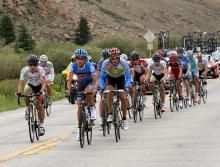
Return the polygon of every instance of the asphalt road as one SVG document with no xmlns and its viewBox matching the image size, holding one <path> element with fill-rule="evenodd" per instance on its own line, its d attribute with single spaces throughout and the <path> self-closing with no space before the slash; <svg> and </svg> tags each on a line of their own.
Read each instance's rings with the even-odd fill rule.
<svg viewBox="0 0 220 167">
<path fill-rule="evenodd" d="M 78 167 L 85 167 L 90 166 L 101 167 L 105 166 L 122 167 L 134 167 L 132 166 L 154 167 L 220 167 L 220 161 L 220 91 L 219 87 L 220 79 L 216 80 L 209 80 L 208 89 L 209 93 L 208 102 L 189 109 L 185 109 L 184 111 L 171 113 L 168 106 L 168 112 L 164 113 L 162 119 L 155 120 L 153 114 L 153 109 L 151 103 L 151 97 L 149 97 L 147 102 L 148 108 L 145 113 L 143 122 L 139 122 L 135 124 L 129 119 L 129 128 L 126 132 L 122 130 L 121 140 L 116 144 L 113 133 L 105 137 L 102 136 L 102 132 L 98 130 L 98 124 L 99 120 L 96 120 L 96 125 L 94 129 L 92 145 L 87 145 L 81 150 L 79 142 L 75 141 L 76 131 L 76 106 L 68 104 L 66 100 L 59 101 L 53 104 L 53 110 L 51 115 L 46 121 L 46 134 L 33 144 L 29 140 L 27 123 L 24 118 L 24 109 L 17 110 L 8 112 L 0 113 L 0 167 L 56 167 L 60 166 L 67 167 L 73 166 Z"/>
</svg>

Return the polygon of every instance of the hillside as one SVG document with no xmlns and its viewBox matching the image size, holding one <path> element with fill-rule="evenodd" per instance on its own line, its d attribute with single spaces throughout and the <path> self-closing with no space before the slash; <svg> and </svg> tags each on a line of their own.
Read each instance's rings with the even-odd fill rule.
<svg viewBox="0 0 220 167">
<path fill-rule="evenodd" d="M 33 37 L 39 41 L 47 39 L 53 40 L 64 41 L 71 40 L 74 35 L 74 31 L 78 25 L 80 15 L 86 16 L 88 20 L 94 39 L 100 39 L 107 36 L 111 36 L 115 34 L 119 34 L 128 36 L 131 38 L 142 38 L 147 29 L 151 29 L 154 33 L 160 30 L 169 30 L 173 34 L 182 34 L 189 31 L 216 31 L 220 30 L 220 0 L 2 0 L 0 3 L 0 16 L 7 12 L 12 16 L 16 28 L 17 30 L 22 21 L 27 26 Z"/>
</svg>

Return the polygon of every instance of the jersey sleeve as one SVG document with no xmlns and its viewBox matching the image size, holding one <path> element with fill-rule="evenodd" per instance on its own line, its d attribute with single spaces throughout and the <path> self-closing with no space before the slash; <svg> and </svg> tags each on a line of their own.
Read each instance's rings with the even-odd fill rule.
<svg viewBox="0 0 220 167">
<path fill-rule="evenodd" d="M 92 75 L 95 75 L 96 73 L 95 67 L 91 62 L 90 65 L 90 71 Z"/>
<path fill-rule="evenodd" d="M 20 80 L 25 80 L 26 68 L 22 68 L 21 72 L 20 73 Z"/>
</svg>

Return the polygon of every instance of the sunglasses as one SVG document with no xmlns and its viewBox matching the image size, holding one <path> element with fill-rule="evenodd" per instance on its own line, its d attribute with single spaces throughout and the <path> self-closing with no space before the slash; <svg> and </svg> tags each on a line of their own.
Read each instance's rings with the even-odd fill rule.
<svg viewBox="0 0 220 167">
<path fill-rule="evenodd" d="M 78 57 L 76 57 L 76 60 L 84 60 L 84 58 Z"/>
<path fill-rule="evenodd" d="M 119 57 L 114 57 L 109 59 L 113 60 L 119 60 L 121 58 Z"/>
</svg>

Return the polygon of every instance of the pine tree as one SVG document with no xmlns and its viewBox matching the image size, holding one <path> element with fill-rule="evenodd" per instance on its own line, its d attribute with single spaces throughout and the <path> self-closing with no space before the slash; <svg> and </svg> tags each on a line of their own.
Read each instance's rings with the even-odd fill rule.
<svg viewBox="0 0 220 167">
<path fill-rule="evenodd" d="M 5 45 L 6 45 L 14 41 L 16 38 L 14 30 L 14 27 L 11 19 L 8 15 L 4 15 L 1 20 L 0 25 L 0 36 L 4 41 Z"/>
<path fill-rule="evenodd" d="M 81 16 L 80 18 L 80 22 L 78 28 L 76 30 L 75 35 L 76 35 L 74 40 L 76 44 L 81 45 L 85 45 L 90 39 L 91 41 L 91 35 L 90 31 L 86 17 Z"/>
<path fill-rule="evenodd" d="M 23 25 L 21 25 L 18 37 L 16 44 L 16 45 L 17 48 L 21 48 L 25 51 L 29 51 L 34 49 L 35 47 L 35 42 L 32 38 L 32 37 L 28 32 L 27 28 Z"/>
</svg>

